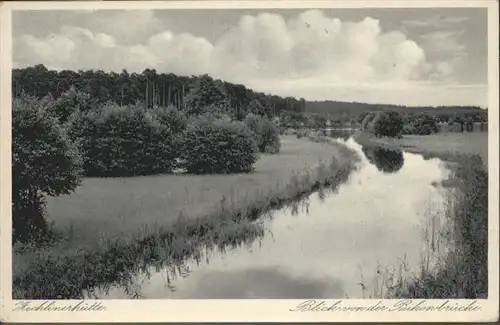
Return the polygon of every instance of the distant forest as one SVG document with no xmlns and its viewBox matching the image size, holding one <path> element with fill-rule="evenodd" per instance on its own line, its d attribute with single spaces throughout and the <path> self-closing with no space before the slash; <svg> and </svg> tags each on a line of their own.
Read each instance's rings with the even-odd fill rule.
<svg viewBox="0 0 500 325">
<path fill-rule="evenodd" d="M 257 92 L 242 85 L 214 79 L 207 75 L 195 76 L 180 76 L 169 73 L 158 73 L 153 69 L 146 69 L 141 73 L 130 73 L 125 70 L 119 73 L 96 70 L 77 71 L 65 70 L 60 71 L 48 70 L 43 64 L 21 69 L 13 69 L 12 80 L 13 97 L 18 97 L 24 93 L 41 99 L 48 95 L 56 99 L 71 88 L 89 94 L 93 101 L 97 103 L 112 101 L 120 105 L 125 105 L 143 102 L 147 107 L 172 105 L 182 110 L 191 91 L 202 88 L 210 88 L 206 92 L 210 97 L 204 99 L 204 104 L 218 105 L 222 97 L 229 107 L 230 113 L 235 119 L 242 120 L 248 112 L 250 103 L 258 101 L 263 110 L 263 114 L 270 117 L 281 116 L 285 113 L 325 116 L 337 123 L 357 121 L 359 123 L 367 113 L 377 111 L 395 111 L 408 115 L 426 113 L 436 117 L 440 122 L 448 122 L 459 117 L 467 117 L 477 121 L 486 121 L 487 115 L 487 110 L 472 106 L 436 107 L 418 107 L 350 102 L 326 101 L 307 101 L 303 98 L 283 97 Z"/>
<path fill-rule="evenodd" d="M 195 76 L 178 76 L 174 74 L 157 73 L 154 69 L 147 69 L 140 73 L 130 73 L 124 70 L 120 73 L 89 70 L 83 71 L 62 70 L 62 71 L 49 70 L 43 64 L 20 69 L 13 69 L 12 80 L 13 97 L 18 97 L 23 93 L 40 99 L 48 95 L 56 99 L 71 88 L 88 94 L 97 103 L 112 101 L 120 105 L 134 104 L 142 101 L 147 107 L 172 105 L 182 110 L 191 91 L 203 88 L 211 98 L 205 98 L 205 105 L 218 105 L 222 97 L 231 110 L 232 116 L 239 120 L 245 117 L 247 108 L 252 101 L 257 100 L 266 111 L 264 113 L 269 116 L 278 116 L 285 111 L 297 113 L 302 113 L 305 109 L 305 100 L 291 97 L 282 97 L 254 91 L 242 85 L 214 79 L 207 75 Z"/>
</svg>

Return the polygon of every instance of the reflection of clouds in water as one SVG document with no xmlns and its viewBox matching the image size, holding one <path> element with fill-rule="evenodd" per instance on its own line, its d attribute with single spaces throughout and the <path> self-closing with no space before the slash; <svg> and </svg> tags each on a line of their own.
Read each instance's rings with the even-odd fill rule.
<svg viewBox="0 0 500 325">
<path fill-rule="evenodd" d="M 271 299 L 290 299 L 331 298 L 344 296 L 341 283 L 331 279 L 320 279 L 294 277 L 271 268 L 263 268 L 261 269 L 251 269 L 228 271 L 213 271 L 205 273 L 199 280 L 197 285 L 181 292 L 175 298 L 180 298 L 187 297 L 195 299 L 248 299 L 252 298 Z"/>
</svg>

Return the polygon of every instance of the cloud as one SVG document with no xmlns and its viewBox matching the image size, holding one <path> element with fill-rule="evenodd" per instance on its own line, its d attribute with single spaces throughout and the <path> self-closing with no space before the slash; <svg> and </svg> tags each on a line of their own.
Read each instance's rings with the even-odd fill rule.
<svg viewBox="0 0 500 325">
<path fill-rule="evenodd" d="M 18 41 L 14 43 L 14 51 L 21 53 L 24 58 L 34 60 L 41 61 L 46 64 L 58 63 L 67 64 L 71 64 L 70 61 L 72 57 L 71 54 L 79 45 L 72 39 L 64 35 L 56 35 L 52 34 L 43 39 L 39 39 L 31 35 L 22 35 Z"/>
<path fill-rule="evenodd" d="M 98 31 L 104 31 L 108 34 L 120 40 L 121 44 L 133 44 L 144 40 L 144 35 L 158 32 L 164 28 L 164 23 L 154 15 L 154 10 L 103 10 L 101 11 L 87 12 L 84 21 L 85 26 L 84 27 L 95 32 Z"/>
<path fill-rule="evenodd" d="M 176 33 L 164 28 L 151 11 L 113 11 L 105 14 L 100 12 L 92 29 L 74 26 L 63 26 L 58 33 L 44 37 L 24 35 L 15 40 L 14 61 L 21 65 L 43 63 L 49 66 L 72 69 L 101 69 L 107 71 L 120 71 L 124 69 L 138 73 L 147 68 L 154 68 L 158 71 L 187 75 L 209 74 L 228 81 L 246 84 L 260 91 L 279 94 L 287 94 L 314 99 L 327 96 L 333 99 L 337 98 L 342 84 L 360 84 L 365 88 L 372 84 L 404 83 L 422 80 L 453 80 L 453 72 L 458 62 L 441 60 L 436 62 L 429 62 L 426 53 L 418 42 L 407 38 L 404 33 L 395 31 L 383 31 L 378 20 L 368 17 L 360 21 L 346 21 L 326 16 L 321 10 L 309 10 L 287 20 L 280 15 L 268 13 L 242 16 L 237 24 L 228 27 L 218 39 L 212 43 L 206 39 L 187 33 Z M 441 51 L 464 50 L 458 42 L 458 34 L 440 32 L 425 35 L 419 40 L 429 44 L 431 50 Z M 369 92 L 355 91 L 355 87 L 345 87 L 353 96 L 352 100 Z"/>
<path fill-rule="evenodd" d="M 443 30 L 421 35 L 420 37 L 428 53 L 436 58 L 434 61 L 434 69 L 430 75 L 430 79 L 434 79 L 452 82 L 454 78 L 455 71 L 465 64 L 467 59 L 467 49 L 464 43 L 460 39 L 464 32 L 465 31 L 449 31 Z"/>
<path fill-rule="evenodd" d="M 402 23 L 404 26 L 417 28 L 424 27 L 432 27 L 437 28 L 448 27 L 449 25 L 456 24 L 468 21 L 471 18 L 467 17 L 454 16 L 446 17 L 440 16 L 436 16 L 431 18 L 425 18 L 410 20 L 403 20 Z"/>
</svg>

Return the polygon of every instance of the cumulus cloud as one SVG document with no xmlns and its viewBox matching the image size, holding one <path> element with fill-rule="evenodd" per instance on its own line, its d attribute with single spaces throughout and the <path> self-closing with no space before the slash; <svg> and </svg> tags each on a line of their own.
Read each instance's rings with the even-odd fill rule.
<svg viewBox="0 0 500 325">
<path fill-rule="evenodd" d="M 436 57 L 432 71 L 429 77 L 434 80 L 442 80 L 448 82 L 453 82 L 455 71 L 465 64 L 467 57 L 466 46 L 461 42 L 460 38 L 465 31 L 456 31 L 442 30 L 421 35 L 420 38 L 427 49 L 427 53 Z"/>
<path fill-rule="evenodd" d="M 216 41 L 212 42 L 204 38 L 187 33 L 176 33 L 164 29 L 145 36 L 145 31 L 154 31 L 160 24 L 149 11 L 112 12 L 116 19 L 98 19 L 94 29 L 64 26 L 59 33 L 40 38 L 26 34 L 15 40 L 14 61 L 26 64 L 44 63 L 50 66 L 73 69 L 101 69 L 107 71 L 119 71 L 123 69 L 139 72 L 147 68 L 154 68 L 158 71 L 187 75 L 209 74 L 233 82 L 246 84 L 260 91 L 298 96 L 312 95 L 312 99 L 321 97 L 315 89 L 320 89 L 333 100 L 332 90 L 339 92 L 339 85 L 352 83 L 362 85 L 405 82 L 452 77 L 456 62 L 429 62 L 423 49 L 416 41 L 409 39 L 403 32 L 382 30 L 379 20 L 368 17 L 360 21 L 352 22 L 326 16 L 321 10 L 309 10 L 287 20 L 277 14 L 266 13 L 242 16 L 237 24 L 228 27 Z M 420 40 L 447 48 L 458 48 L 456 43 L 444 34 L 428 34 Z M 132 38 L 142 36 L 140 41 L 130 42 Z"/>
</svg>

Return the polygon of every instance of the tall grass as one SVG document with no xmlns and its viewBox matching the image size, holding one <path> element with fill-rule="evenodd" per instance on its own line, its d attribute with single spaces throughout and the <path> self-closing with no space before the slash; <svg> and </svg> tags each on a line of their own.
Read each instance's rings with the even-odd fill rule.
<svg viewBox="0 0 500 325">
<path fill-rule="evenodd" d="M 133 289 L 134 277 L 139 274 L 148 274 L 152 268 L 157 269 L 168 267 L 174 273 L 183 274 L 184 261 L 190 258 L 199 259 L 203 258 L 203 252 L 214 248 L 223 250 L 229 247 L 233 248 L 249 243 L 262 237 L 265 231 L 258 219 L 264 213 L 293 203 L 324 187 L 336 188 L 340 184 L 346 181 L 359 158 L 355 153 L 346 147 L 338 147 L 341 159 L 335 157 L 328 163 L 323 162 L 311 170 L 293 175 L 289 182 L 264 190 L 250 199 L 234 201 L 232 197 L 222 197 L 217 211 L 202 218 L 188 218 L 181 213 L 177 221 L 170 227 L 164 227 L 154 224 L 145 229 L 133 240 L 116 240 L 104 242 L 100 248 L 89 249 L 72 256 L 59 255 L 55 253 L 47 254 L 45 250 L 38 251 L 30 262 L 30 266 L 21 274 L 15 274 L 13 281 L 13 299 L 77 299 L 88 295 L 92 296 L 96 289 L 107 291 L 112 285 Z"/>
</svg>

